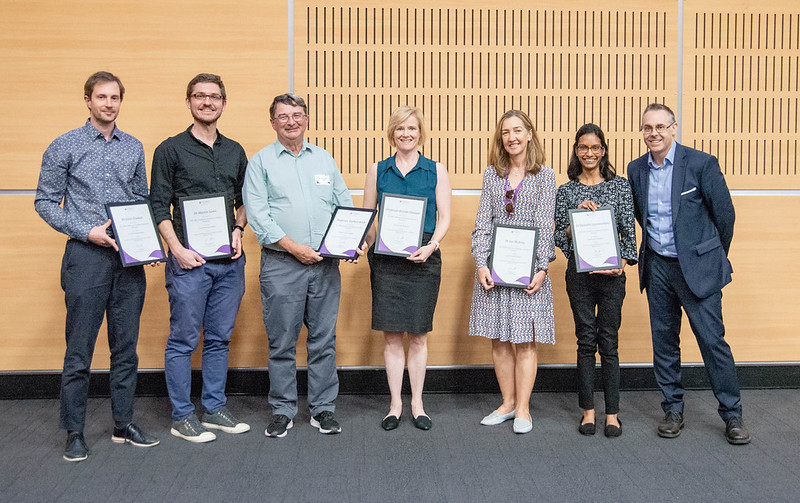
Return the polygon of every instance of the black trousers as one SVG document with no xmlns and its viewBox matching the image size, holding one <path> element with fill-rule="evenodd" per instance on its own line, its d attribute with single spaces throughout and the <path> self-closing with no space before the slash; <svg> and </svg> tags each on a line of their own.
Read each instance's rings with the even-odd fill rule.
<svg viewBox="0 0 800 503">
<path fill-rule="evenodd" d="M 606 414 L 617 414 L 619 410 L 619 391 L 620 381 L 618 349 L 618 332 L 621 322 L 621 311 L 625 293 L 625 275 L 615 276 L 577 272 L 574 258 L 569 258 L 566 273 L 566 287 L 573 314 L 577 344 L 577 360 L 579 395 L 579 406 L 585 410 L 594 409 L 594 377 L 597 351 L 600 355 Z"/>
<path fill-rule="evenodd" d="M 140 319 L 146 288 L 146 277 L 142 266 L 123 268 L 118 252 L 111 248 L 105 248 L 71 238 L 67 243 L 62 261 L 61 282 L 65 294 L 66 310 L 66 347 L 60 392 L 61 410 L 61 426 L 69 431 L 83 431 L 87 406 L 91 363 L 97 337 L 105 315 L 107 318 L 108 337 L 111 356 L 110 367 L 110 390 L 113 419 L 117 427 L 123 427 L 132 422 L 134 393 L 136 388 L 138 359 L 136 351 Z"/>
</svg>

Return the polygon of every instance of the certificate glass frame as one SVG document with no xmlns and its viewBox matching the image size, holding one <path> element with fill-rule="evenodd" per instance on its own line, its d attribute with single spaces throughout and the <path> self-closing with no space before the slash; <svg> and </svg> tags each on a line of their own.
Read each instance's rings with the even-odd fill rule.
<svg viewBox="0 0 800 503">
<path fill-rule="evenodd" d="M 213 260 L 232 257 L 233 253 L 231 237 L 231 219 L 228 209 L 225 193 L 216 193 L 197 196 L 183 197 L 178 200 L 181 207 L 186 247 L 197 253 L 206 260 Z"/>
<path fill-rule="evenodd" d="M 357 255 L 357 250 L 361 247 L 370 228 L 375 218 L 377 211 L 373 209 L 337 206 L 334 210 L 327 228 L 320 243 L 318 253 L 324 257 L 344 259 L 354 259 Z"/>
<path fill-rule="evenodd" d="M 378 254 L 408 257 L 420 248 L 422 244 L 425 217 L 427 209 L 427 198 L 423 197 L 383 193 L 380 204 L 378 228 L 374 252 Z"/>
<path fill-rule="evenodd" d="M 622 267 L 619 239 L 614 209 L 609 206 L 602 206 L 594 211 L 583 209 L 569 209 L 569 217 L 571 229 L 573 253 L 577 272 L 587 272 L 599 270 L 616 269 Z"/>
<path fill-rule="evenodd" d="M 492 279 L 495 285 L 517 288 L 527 288 L 531 281 L 535 271 L 536 255 L 540 233 L 539 228 L 504 224 L 494 224 L 489 260 L 488 264 Z"/>
<path fill-rule="evenodd" d="M 152 209 L 149 201 L 144 200 L 131 202 L 106 203 L 105 207 L 111 222 L 123 267 L 130 267 L 153 263 L 166 261 L 166 254 L 156 226 Z"/>
</svg>

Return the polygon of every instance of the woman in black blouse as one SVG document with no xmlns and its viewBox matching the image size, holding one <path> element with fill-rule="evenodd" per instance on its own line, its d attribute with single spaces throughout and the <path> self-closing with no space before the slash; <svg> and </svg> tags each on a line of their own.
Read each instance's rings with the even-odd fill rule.
<svg viewBox="0 0 800 503">
<path fill-rule="evenodd" d="M 636 264 L 635 232 L 632 194 L 628 181 L 617 174 L 609 161 L 608 147 L 602 130 L 594 124 L 587 124 L 578 129 L 567 173 L 570 181 L 558 188 L 556 200 L 554 241 L 567 257 L 566 286 L 574 319 L 577 342 L 577 363 L 579 383 L 579 405 L 584 411 L 578 427 L 580 434 L 593 435 L 596 430 L 595 410 L 593 396 L 594 387 L 595 353 L 600 352 L 606 417 L 604 433 L 608 437 L 621 436 L 621 422 L 618 417 L 619 407 L 619 377 L 618 332 L 621 322 L 621 310 L 625 292 L 624 266 Z M 577 208 L 593 211 L 601 207 L 613 207 L 619 236 L 622 268 L 577 273 L 572 246 L 569 210 Z"/>
</svg>

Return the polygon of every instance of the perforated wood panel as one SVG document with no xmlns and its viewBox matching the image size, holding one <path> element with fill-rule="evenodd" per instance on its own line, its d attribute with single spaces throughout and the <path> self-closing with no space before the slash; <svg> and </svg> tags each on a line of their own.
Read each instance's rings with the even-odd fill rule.
<svg viewBox="0 0 800 503">
<path fill-rule="evenodd" d="M 296 3 L 297 93 L 307 97 L 312 114 L 308 139 L 332 151 L 350 187 L 362 186 L 366 168 L 391 153 L 383 134 L 390 112 L 399 105 L 412 104 L 422 108 L 430 134 L 422 153 L 447 165 L 455 188 L 478 188 L 486 161 L 489 140 L 499 116 L 507 109 L 520 108 L 530 115 L 544 143 L 550 165 L 559 173 L 565 171 L 575 131 L 586 122 L 596 122 L 608 132 L 612 161 L 621 173 L 628 161 L 644 151 L 638 131 L 639 113 L 648 102 L 672 100 L 676 93 L 676 2 L 669 2 L 649 11 L 632 2 L 619 2 L 614 10 L 588 10 L 578 2 L 539 3 L 535 10 L 526 2 L 511 2 L 504 8 L 485 8 L 481 2 L 459 2 L 458 6 L 430 8 L 425 2 L 414 2 L 402 8 L 376 7 L 365 2 L 338 6 L 311 1 Z"/>
<path fill-rule="evenodd" d="M 717 154 L 731 188 L 800 188 L 797 165 L 800 158 L 798 146 L 800 91 L 800 11 L 797 6 L 765 4 L 759 5 L 752 2 L 711 1 L 688 3 L 685 18 L 685 92 L 683 128 L 685 144 Z"/>
</svg>

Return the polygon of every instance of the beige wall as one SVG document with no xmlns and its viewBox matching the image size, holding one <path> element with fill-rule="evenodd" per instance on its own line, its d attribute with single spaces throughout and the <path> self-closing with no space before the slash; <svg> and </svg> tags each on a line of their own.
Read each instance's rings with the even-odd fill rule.
<svg viewBox="0 0 800 503">
<path fill-rule="evenodd" d="M 393 10 L 365 0 L 341 6 L 308 1 L 295 3 L 295 83 L 298 93 L 308 96 L 313 120 L 307 137 L 332 151 L 351 190 L 362 188 L 365 167 L 389 153 L 382 132 L 390 108 L 408 102 L 422 105 L 432 131 L 424 152 L 446 163 L 457 189 L 479 189 L 488 139 L 497 116 L 507 107 L 522 107 L 531 113 L 547 148 L 549 161 L 562 183 L 572 134 L 585 121 L 596 121 L 607 131 L 618 171 L 644 150 L 636 130 L 639 109 L 651 99 L 675 104 L 677 93 L 677 1 L 667 1 L 644 12 L 639 2 L 616 2 L 614 10 L 590 11 L 575 1 L 539 3 L 537 11 L 516 0 L 499 9 L 486 9 L 476 2 L 445 2 L 432 9 L 421 1 Z M 118 125 L 144 142 L 148 166 L 157 143 L 190 125 L 183 99 L 186 82 L 201 70 L 222 74 L 230 98 L 219 129 L 243 144 L 249 156 L 275 138 L 265 116 L 271 97 L 287 90 L 289 68 L 287 2 L 190 3 L 145 1 L 121 5 L 87 1 L 56 2 L 51 0 L 4 5 L 0 26 L 1 104 L 8 120 L 0 138 L 0 226 L 5 241 L 0 246 L 0 328 L 0 370 L 48 370 L 62 367 L 64 306 L 58 271 L 65 238 L 48 227 L 33 211 L 33 197 L 43 150 L 57 135 L 82 124 L 86 117 L 80 87 L 91 72 L 104 68 L 120 75 L 128 89 Z M 724 312 L 729 340 L 739 361 L 800 361 L 800 342 L 792 329 L 800 324 L 800 310 L 793 298 L 800 275 L 800 226 L 795 219 L 799 195 L 782 196 L 750 189 L 800 189 L 797 172 L 798 33 L 800 18 L 794 3 L 783 0 L 768 10 L 744 1 L 685 2 L 683 73 L 683 141 L 719 155 L 734 195 L 738 223 L 731 252 L 735 281 L 724 290 Z M 488 343 L 466 335 L 474 271 L 469 242 L 478 196 L 459 191 L 454 197 L 454 222 L 443 244 L 443 282 L 430 343 L 429 363 L 435 365 L 491 363 Z M 338 363 L 345 366 L 382 364 L 382 337 L 371 330 L 368 265 L 341 264 L 343 286 L 338 335 Z M 246 233 L 247 285 L 231 348 L 231 367 L 265 366 L 267 357 L 258 285 L 259 250 L 251 232 Z M 140 368 L 162 368 L 169 314 L 162 267 L 147 268 L 148 288 L 139 343 Z M 623 362 L 650 362 L 648 311 L 634 269 L 630 269 L 619 351 Z M 575 350 L 572 320 L 563 284 L 564 259 L 560 252 L 551 269 L 555 298 L 557 345 L 541 347 L 542 363 L 573 363 Z M 748 72 L 763 77 L 724 81 L 714 76 L 745 54 Z M 684 362 L 700 361 L 699 351 L 685 326 Z M 108 368 L 108 346 L 101 331 L 94 365 Z M 752 23 L 754 36 L 740 31 Z"/>
</svg>

